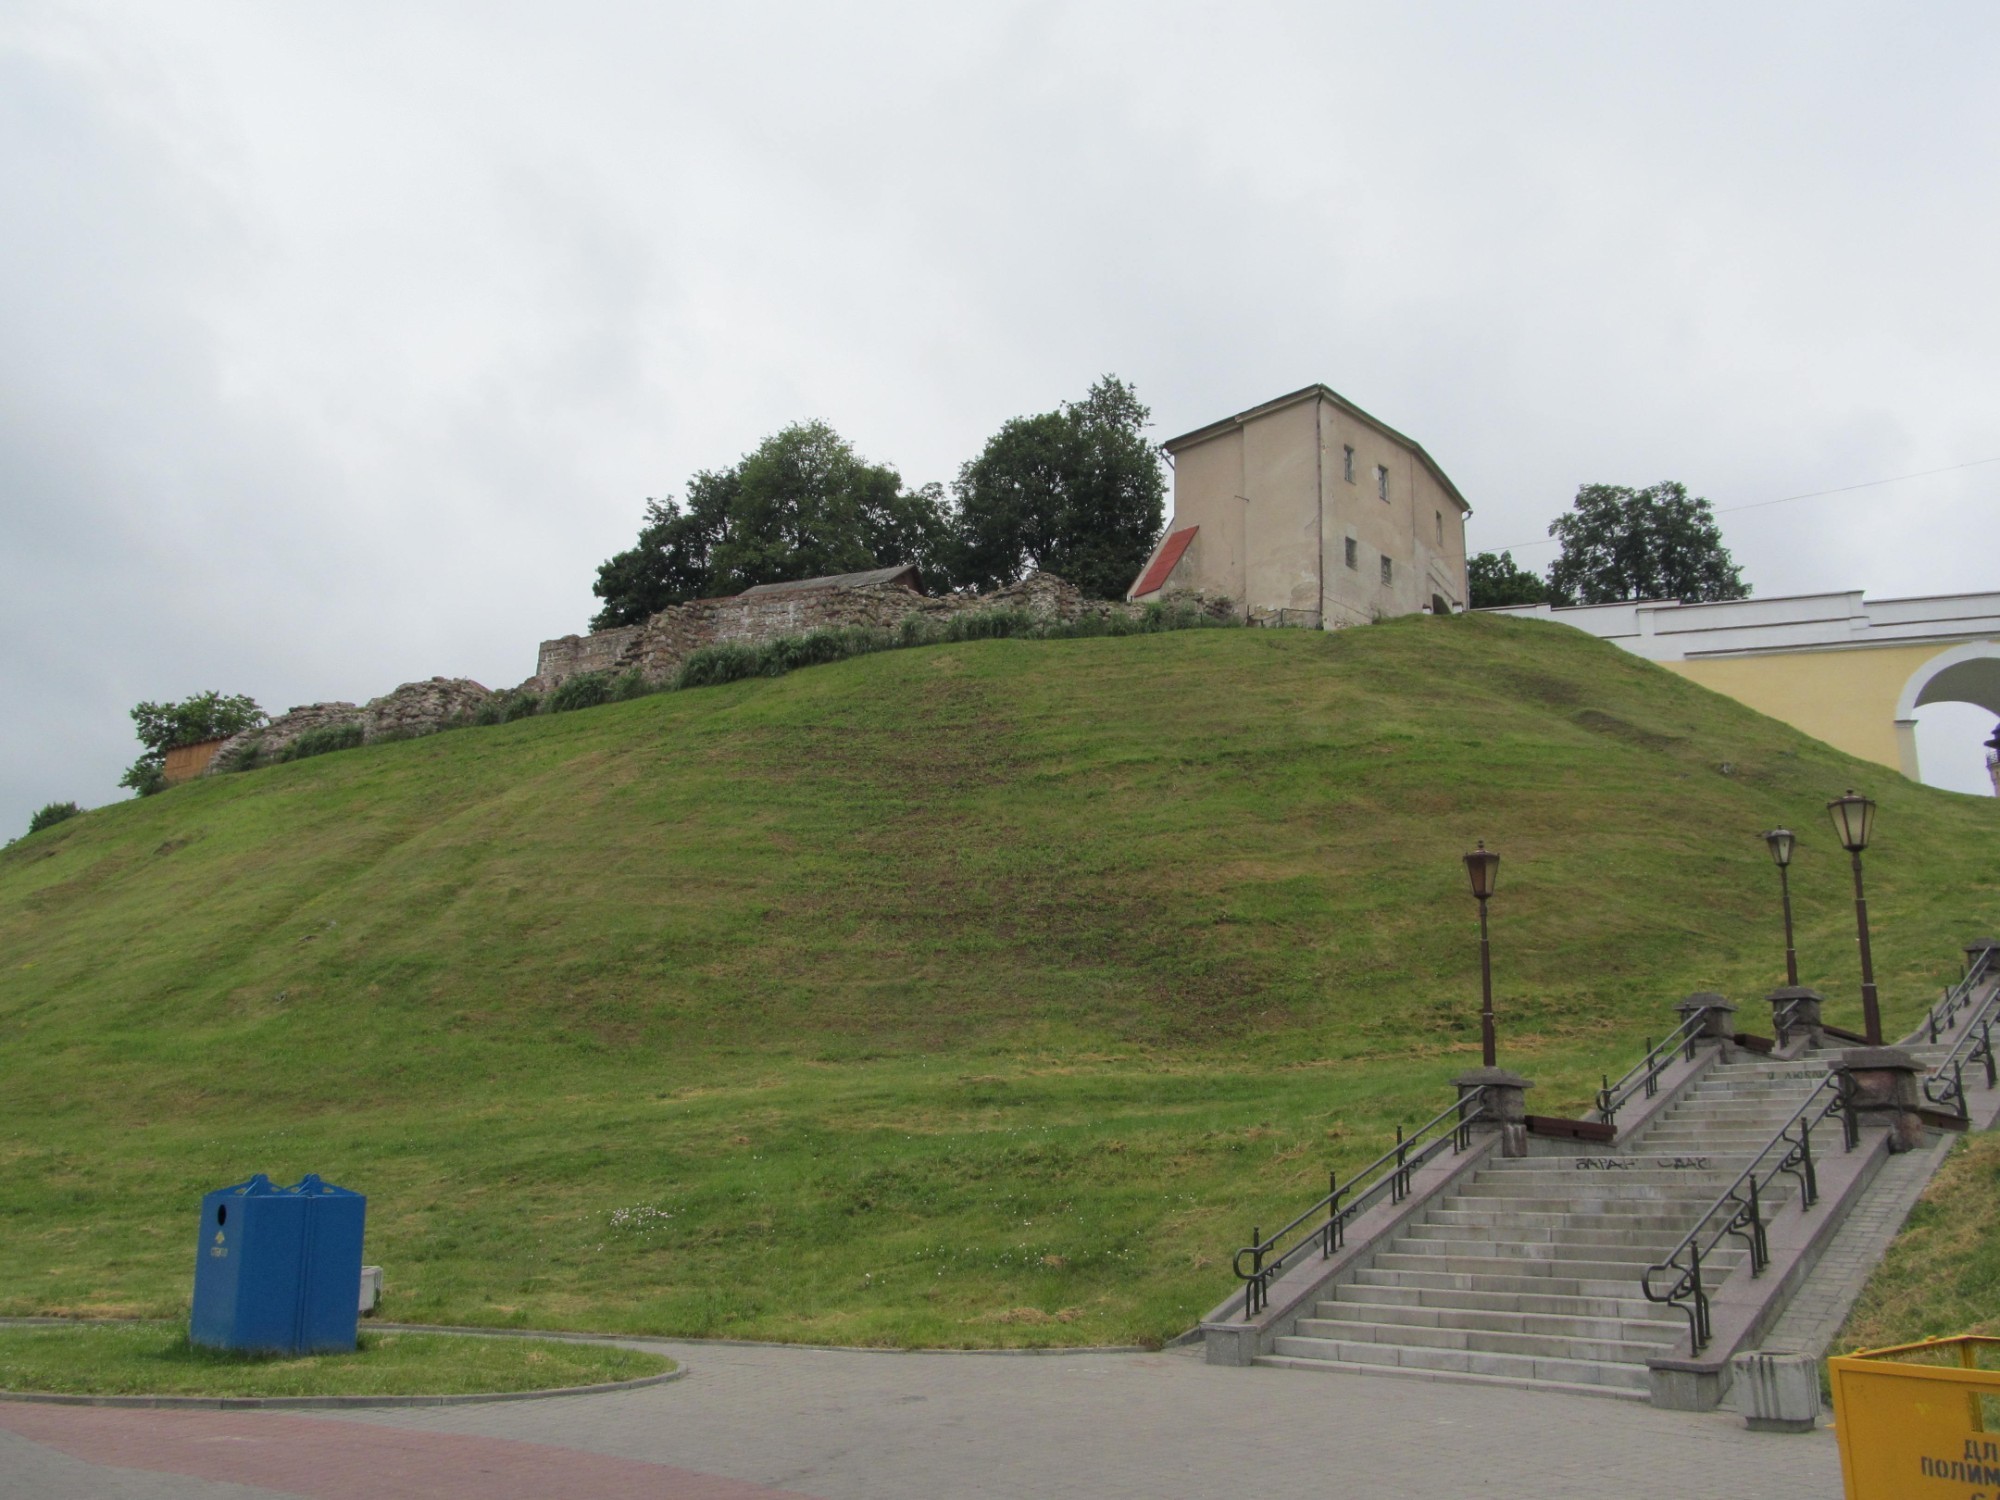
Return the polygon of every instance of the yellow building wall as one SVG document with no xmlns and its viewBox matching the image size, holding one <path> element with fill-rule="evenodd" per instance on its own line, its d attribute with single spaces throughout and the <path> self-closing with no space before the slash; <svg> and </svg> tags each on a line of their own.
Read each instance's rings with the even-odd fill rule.
<svg viewBox="0 0 2000 1500">
<path fill-rule="evenodd" d="M 1663 662 L 1659 664 L 1853 755 L 1916 777 L 1914 737 L 1897 728 L 1896 713 L 1899 697 L 1912 674 L 1947 648 L 1935 642 L 1914 645 L 1769 653 L 1754 656 Z"/>
</svg>

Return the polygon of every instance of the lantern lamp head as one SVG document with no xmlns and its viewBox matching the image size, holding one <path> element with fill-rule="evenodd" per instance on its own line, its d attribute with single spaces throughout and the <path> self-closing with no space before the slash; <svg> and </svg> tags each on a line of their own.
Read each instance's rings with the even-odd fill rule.
<svg viewBox="0 0 2000 1500">
<path fill-rule="evenodd" d="M 1872 825 L 1876 808 L 1875 802 L 1849 789 L 1844 796 L 1830 801 L 1827 806 L 1836 836 L 1844 849 L 1857 854 L 1868 846 L 1872 833 Z"/>
<path fill-rule="evenodd" d="M 1791 861 L 1795 840 L 1795 836 L 1791 830 L 1782 827 L 1768 831 L 1763 835 L 1775 864 L 1781 868 L 1788 867 Z"/>
<path fill-rule="evenodd" d="M 1468 873 L 1475 898 L 1483 902 L 1492 896 L 1495 888 L 1500 855 L 1486 850 L 1482 839 L 1474 851 L 1466 853 L 1463 857 Z"/>
</svg>

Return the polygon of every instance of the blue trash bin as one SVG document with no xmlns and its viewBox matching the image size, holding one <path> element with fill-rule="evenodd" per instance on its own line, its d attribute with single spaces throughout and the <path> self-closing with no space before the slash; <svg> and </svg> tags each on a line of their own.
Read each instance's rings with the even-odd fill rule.
<svg viewBox="0 0 2000 1500">
<path fill-rule="evenodd" d="M 209 1347 L 258 1352 L 303 1353 L 352 1351 L 355 1347 L 366 1197 L 309 1176 L 291 1188 L 280 1188 L 259 1173 L 244 1182 L 209 1193 L 203 1198 L 190 1329 L 190 1342 Z"/>
</svg>

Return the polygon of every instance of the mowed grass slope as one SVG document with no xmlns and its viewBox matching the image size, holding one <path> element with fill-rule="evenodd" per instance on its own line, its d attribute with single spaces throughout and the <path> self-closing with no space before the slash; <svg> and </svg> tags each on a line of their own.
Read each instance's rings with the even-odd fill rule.
<svg viewBox="0 0 2000 1500">
<path fill-rule="evenodd" d="M 1804 977 L 1830 992 L 1830 1019 L 1858 1023 L 1851 892 L 1822 804 L 1852 783 L 1883 803 L 1869 869 L 1878 966 L 1891 1023 L 1911 1022 L 1956 968 L 1958 942 L 2000 925 L 2000 809 L 1866 766 L 1576 631 L 1501 618 L 1416 618 L 1334 634 L 1218 630 L 1075 642 L 994 641 L 883 654 L 791 675 L 321 757 L 97 810 L 0 855 L 0 1313 L 172 1313 L 188 1296 L 200 1192 L 260 1170 L 287 1181 L 308 1170 L 370 1194 L 369 1257 L 386 1265 L 390 1317 L 847 1342 L 989 1344 L 1151 1341 L 1180 1331 L 1232 1286 L 1226 1263 L 1253 1223 L 1270 1227 L 1450 1098 L 1446 1079 L 1477 1059 L 1477 922 L 1458 856 L 1479 837 L 1504 854 L 1493 915 L 1503 1060 L 1539 1080 L 1533 1108 L 1573 1113 L 1697 987 L 1739 998 L 1750 1030 L 1783 970 L 1774 876 L 1757 833 L 1783 821 L 1803 835 L 1793 879 Z"/>
</svg>

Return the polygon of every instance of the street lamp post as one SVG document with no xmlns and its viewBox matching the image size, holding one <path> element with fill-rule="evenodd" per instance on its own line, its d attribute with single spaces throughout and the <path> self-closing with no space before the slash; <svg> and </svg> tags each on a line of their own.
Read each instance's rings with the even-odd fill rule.
<svg viewBox="0 0 2000 1500">
<path fill-rule="evenodd" d="M 1868 1046 L 1880 1048 L 1883 1043 L 1877 991 L 1873 976 L 1868 919 L 1863 883 L 1861 854 L 1869 843 L 1876 806 L 1873 801 L 1849 789 L 1845 795 L 1828 803 L 1828 810 L 1838 841 L 1850 853 L 1853 872 L 1862 979 L 1864 1030 Z"/>
<path fill-rule="evenodd" d="M 1788 872 L 1796 836 L 1788 829 L 1776 828 L 1763 835 L 1780 875 L 1788 986 L 1795 988 L 1799 985 L 1797 962 L 1794 944 L 1792 911 L 1789 899 Z"/>
<path fill-rule="evenodd" d="M 1481 1028 L 1482 1066 L 1488 1069 L 1497 1068 L 1497 1053 L 1486 904 L 1494 892 L 1500 855 L 1486 850 L 1482 839 L 1474 851 L 1463 856 L 1479 911 L 1482 990 Z"/>
</svg>

